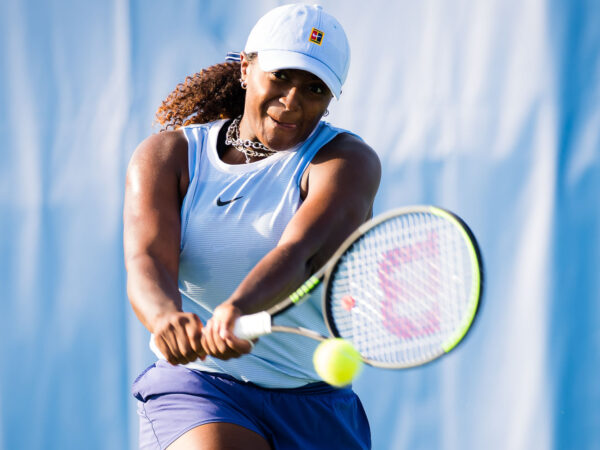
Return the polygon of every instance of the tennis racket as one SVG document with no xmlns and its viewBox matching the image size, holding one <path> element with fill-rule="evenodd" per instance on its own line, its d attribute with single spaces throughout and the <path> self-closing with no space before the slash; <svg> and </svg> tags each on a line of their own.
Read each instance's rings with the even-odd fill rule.
<svg viewBox="0 0 600 450">
<path fill-rule="evenodd" d="M 278 325 L 272 320 L 278 315 L 301 302 L 323 281 L 323 313 L 325 322 L 331 335 L 345 339 L 352 343 L 367 364 L 385 368 L 404 368 L 422 365 L 447 353 L 461 342 L 470 328 L 478 312 L 483 284 L 482 260 L 476 239 L 466 224 L 457 216 L 446 210 L 430 206 L 415 206 L 390 211 L 365 223 L 349 236 L 325 265 L 287 298 L 266 311 L 240 317 L 235 324 L 234 332 L 239 338 L 252 339 L 274 332 L 295 333 L 319 340 L 327 338 L 311 330 Z"/>
</svg>

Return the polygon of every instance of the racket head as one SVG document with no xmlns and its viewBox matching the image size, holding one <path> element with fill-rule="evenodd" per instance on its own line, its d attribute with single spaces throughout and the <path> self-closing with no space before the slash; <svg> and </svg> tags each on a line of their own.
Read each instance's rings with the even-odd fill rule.
<svg viewBox="0 0 600 450">
<path fill-rule="evenodd" d="M 477 315 L 483 290 L 483 270 L 480 250 L 474 235 L 464 221 L 449 211 L 432 206 L 414 206 L 393 210 L 368 221 L 351 234 L 334 255 L 325 275 L 323 294 L 323 312 L 325 321 L 331 335 L 349 340 L 357 348 L 368 365 L 386 368 L 405 368 L 423 365 L 440 357 L 456 347 L 464 338 Z"/>
</svg>

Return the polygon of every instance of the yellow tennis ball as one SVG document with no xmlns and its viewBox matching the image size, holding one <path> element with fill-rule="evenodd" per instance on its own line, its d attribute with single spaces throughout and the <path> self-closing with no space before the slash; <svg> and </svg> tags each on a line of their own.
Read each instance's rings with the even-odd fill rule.
<svg viewBox="0 0 600 450">
<path fill-rule="evenodd" d="M 313 356 L 313 362 L 316 371 L 323 380 L 329 384 L 337 387 L 341 387 L 350 384 L 353 379 L 357 376 L 362 367 L 362 360 L 359 353 L 350 342 L 340 338 L 332 338 L 322 341 L 317 347 Z"/>
</svg>

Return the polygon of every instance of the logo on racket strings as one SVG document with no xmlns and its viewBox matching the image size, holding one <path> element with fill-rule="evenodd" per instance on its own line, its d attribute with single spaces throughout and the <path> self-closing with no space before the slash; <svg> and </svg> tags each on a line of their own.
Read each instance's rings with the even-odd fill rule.
<svg viewBox="0 0 600 450">
<path fill-rule="evenodd" d="M 347 296 L 342 297 L 341 302 L 342 308 L 348 312 L 349 312 L 356 306 L 356 302 L 354 298 L 349 295 L 345 295 Z"/>
<path fill-rule="evenodd" d="M 439 270 L 435 261 L 439 259 L 440 252 L 437 232 L 432 231 L 424 241 L 388 250 L 384 252 L 378 266 L 378 277 L 384 296 L 381 306 L 384 327 L 393 334 L 405 339 L 427 336 L 440 331 L 439 307 L 436 301 L 432 300 L 440 289 Z M 417 284 L 411 278 L 412 273 L 419 273 L 421 278 Z"/>
</svg>

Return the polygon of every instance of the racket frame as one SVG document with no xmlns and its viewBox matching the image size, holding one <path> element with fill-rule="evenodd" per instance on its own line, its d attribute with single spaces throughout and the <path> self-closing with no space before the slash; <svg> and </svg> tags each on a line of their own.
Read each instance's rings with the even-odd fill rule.
<svg viewBox="0 0 600 450">
<path fill-rule="evenodd" d="M 346 251 L 360 240 L 360 237 L 379 224 L 397 216 L 416 213 L 432 214 L 440 217 L 452 223 L 460 232 L 467 245 L 471 260 L 476 263 L 472 265 L 473 273 L 471 294 L 468 311 L 460 327 L 440 346 L 441 351 L 427 359 L 418 361 L 408 364 L 388 363 L 376 361 L 363 357 L 365 363 L 375 367 L 397 369 L 421 366 L 435 360 L 454 349 L 464 338 L 471 327 L 479 311 L 483 292 L 483 264 L 479 247 L 476 238 L 466 223 L 457 215 L 445 209 L 439 207 L 426 205 L 416 205 L 394 209 L 379 215 L 359 226 L 354 232 L 350 234 L 328 261 L 325 267 L 322 296 L 322 311 L 324 320 L 330 334 L 335 337 L 343 338 L 336 327 L 331 307 L 330 294 L 330 287 L 337 264 Z"/>
</svg>

